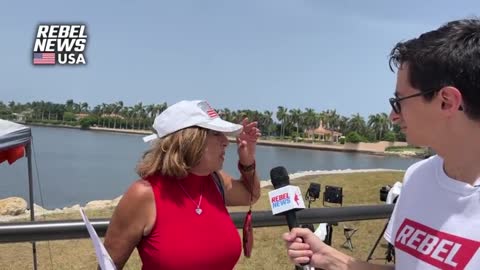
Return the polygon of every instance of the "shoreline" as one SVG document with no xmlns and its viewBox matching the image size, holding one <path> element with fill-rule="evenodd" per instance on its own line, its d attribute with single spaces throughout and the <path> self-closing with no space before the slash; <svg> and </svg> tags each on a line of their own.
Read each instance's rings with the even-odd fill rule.
<svg viewBox="0 0 480 270">
<path fill-rule="evenodd" d="M 301 149 L 315 150 L 332 151 L 343 152 L 358 153 L 382 156 L 394 156 L 408 158 L 423 158 L 423 154 L 419 154 L 407 151 L 395 152 L 386 152 L 385 149 L 389 146 L 406 146 L 407 144 L 403 142 L 385 142 L 383 141 L 375 143 L 359 143 L 355 144 L 351 143 L 339 144 L 315 143 L 295 142 L 282 141 L 263 139 L 259 139 L 257 142 L 258 145 Z M 87 129 L 83 129 L 77 126 L 53 125 L 48 124 L 28 123 L 27 125 L 44 127 L 65 128 L 76 129 L 88 131 L 118 133 L 138 135 L 149 135 L 153 132 L 146 130 L 135 130 L 119 129 L 95 127 L 91 127 Z M 235 138 L 228 137 L 229 142 L 236 142 Z"/>
<path fill-rule="evenodd" d="M 384 172 L 404 172 L 404 170 L 386 169 L 379 168 L 375 169 L 349 169 L 327 170 L 317 170 L 303 171 L 290 174 L 289 175 L 290 180 L 293 181 L 306 176 L 317 176 L 335 174 L 340 174 L 361 173 Z M 260 187 L 263 188 L 267 187 L 272 186 L 271 180 L 269 179 L 265 179 L 267 180 L 261 180 L 260 183 Z"/>
<path fill-rule="evenodd" d="M 78 213 L 80 208 L 87 210 L 95 210 L 112 209 L 116 207 L 122 196 L 121 195 L 111 200 L 94 200 L 87 203 L 83 206 L 76 204 L 72 206 L 67 206 L 62 208 L 46 209 L 34 203 L 35 215 L 36 219 L 49 215 L 61 213 Z M 352 169 L 330 170 L 318 170 L 304 171 L 288 174 L 293 185 L 297 179 L 307 176 L 316 176 L 334 174 L 366 173 L 379 172 L 403 172 L 403 170 L 385 169 L 378 168 L 376 169 Z M 26 209 L 23 213 L 16 215 L 0 215 L 0 223 L 16 221 L 23 219 L 30 219 L 30 210 Z M 261 188 L 264 188 L 272 186 L 270 179 L 260 181 Z M 8 197 L 0 200 L 3 200 L 13 198 L 19 198 L 17 197 Z"/>
</svg>

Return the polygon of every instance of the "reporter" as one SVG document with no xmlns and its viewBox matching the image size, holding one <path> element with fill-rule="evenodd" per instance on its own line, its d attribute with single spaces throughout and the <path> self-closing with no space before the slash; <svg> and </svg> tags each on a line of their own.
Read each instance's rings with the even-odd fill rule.
<svg viewBox="0 0 480 270">
<path fill-rule="evenodd" d="M 398 68 L 395 96 L 389 100 L 392 107 L 390 119 L 401 127 L 409 144 L 430 147 L 437 155 L 420 161 L 409 167 L 405 174 L 402 189 L 384 235 L 387 241 L 395 247 L 396 269 L 421 270 L 438 269 L 480 269 L 480 192 L 480 19 L 466 19 L 447 23 L 436 30 L 425 33 L 416 38 L 396 44 L 390 55 L 390 68 Z M 313 266 L 325 269 L 386 269 L 381 266 L 359 262 L 352 258 L 335 250 L 312 238 L 311 232 L 297 230 L 283 237 L 288 246 L 288 254 L 295 263 L 306 262 L 310 256 Z M 306 244 L 298 243 L 295 239 L 299 236 L 305 237 Z"/>
</svg>

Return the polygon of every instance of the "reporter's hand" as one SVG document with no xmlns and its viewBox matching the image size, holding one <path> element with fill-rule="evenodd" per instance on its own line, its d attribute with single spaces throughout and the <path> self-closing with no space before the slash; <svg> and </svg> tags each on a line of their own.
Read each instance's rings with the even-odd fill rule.
<svg viewBox="0 0 480 270">
<path fill-rule="evenodd" d="M 338 251 L 322 242 L 311 230 L 303 228 L 294 228 L 289 232 L 284 234 L 283 239 L 286 243 L 288 251 L 287 252 L 289 257 L 292 262 L 298 265 L 308 263 L 313 267 L 325 269 L 347 269 L 348 263 L 352 258 Z"/>
</svg>

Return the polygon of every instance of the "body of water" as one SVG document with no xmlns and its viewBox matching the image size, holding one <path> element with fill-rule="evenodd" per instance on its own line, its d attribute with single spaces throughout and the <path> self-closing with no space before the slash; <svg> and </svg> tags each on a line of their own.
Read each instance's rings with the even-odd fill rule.
<svg viewBox="0 0 480 270">
<path fill-rule="evenodd" d="M 34 174 L 34 189 L 35 203 L 49 209 L 60 208 L 76 204 L 85 205 L 88 201 L 103 199 L 112 199 L 124 193 L 130 184 L 139 177 L 135 174 L 135 166 L 142 154 L 150 146 L 142 141 L 142 135 L 137 135 L 89 131 L 61 128 L 32 127 L 34 158 L 33 168 Z M 257 146 L 257 171 L 262 179 L 269 179 L 269 172 L 271 168 L 278 166 L 285 166 L 289 173 L 311 170 L 365 169 L 383 168 L 404 170 L 419 159 L 395 157 L 387 157 L 357 153 L 311 150 L 265 146 Z M 23 197 L 28 200 L 28 182 L 27 159 L 23 158 L 10 166 L 6 161 L 0 165 L 0 198 L 15 196 Z M 238 177 L 236 146 L 233 142 L 228 146 L 224 167 L 226 171 Z"/>
</svg>

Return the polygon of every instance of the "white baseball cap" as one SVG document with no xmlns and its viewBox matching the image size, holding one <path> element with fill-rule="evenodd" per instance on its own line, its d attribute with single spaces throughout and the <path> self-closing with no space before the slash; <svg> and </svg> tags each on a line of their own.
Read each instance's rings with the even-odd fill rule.
<svg viewBox="0 0 480 270">
<path fill-rule="evenodd" d="M 180 130 L 188 127 L 197 126 L 216 131 L 221 132 L 228 136 L 235 136 L 240 133 L 243 127 L 242 125 L 232 123 L 221 119 L 216 111 L 204 100 L 198 100 L 190 101 L 184 100 L 172 105 L 156 117 L 153 124 L 156 134 L 149 135 L 142 138 L 146 142 L 159 138 L 160 138 Z"/>
</svg>

